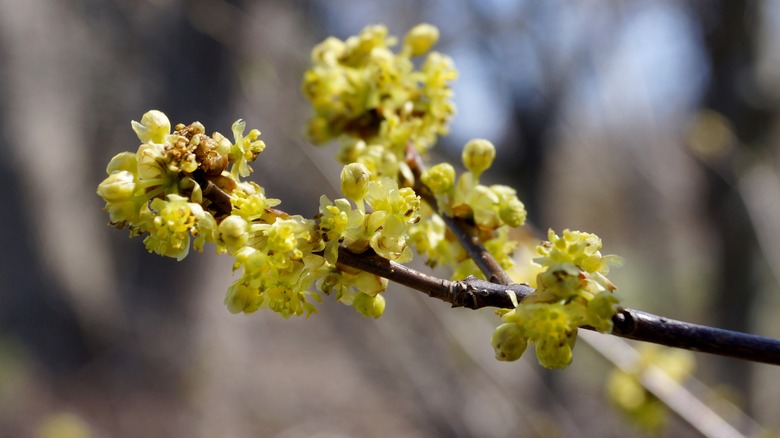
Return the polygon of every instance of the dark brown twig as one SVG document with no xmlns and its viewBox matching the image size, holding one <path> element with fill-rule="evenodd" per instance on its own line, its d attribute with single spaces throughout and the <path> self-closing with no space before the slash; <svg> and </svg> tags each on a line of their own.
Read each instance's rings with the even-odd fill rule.
<svg viewBox="0 0 780 438">
<path fill-rule="evenodd" d="M 620 310 L 612 319 L 614 326 L 612 334 L 621 337 L 673 347 L 770 364 L 780 365 L 780 340 L 680 321 L 632 309 L 626 308 Z"/>
<path fill-rule="evenodd" d="M 422 292 L 432 297 L 449 303 L 454 307 L 465 307 L 471 309 L 477 309 L 485 307 L 513 308 L 523 298 L 535 290 L 524 284 L 515 284 L 504 286 L 478 279 L 472 276 L 460 281 L 451 281 L 430 276 L 372 253 L 354 254 L 340 246 L 338 264 L 354 268 L 371 273 Z"/>
<path fill-rule="evenodd" d="M 611 334 L 630 339 L 758 362 L 780 365 L 780 341 L 774 339 L 679 321 L 632 309 L 621 309 L 612 319 L 614 326 Z M 461 281 L 451 281 L 430 276 L 371 253 L 354 254 L 343 248 L 339 248 L 338 264 L 365 271 L 404 285 L 451 304 L 454 307 L 477 309 L 486 307 L 511 308 L 534 290 L 527 285 L 522 284 L 502 285 L 470 277 Z"/>
</svg>

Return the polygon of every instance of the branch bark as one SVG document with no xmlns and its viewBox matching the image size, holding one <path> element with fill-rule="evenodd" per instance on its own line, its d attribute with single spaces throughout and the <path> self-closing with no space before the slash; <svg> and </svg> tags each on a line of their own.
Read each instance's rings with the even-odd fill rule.
<svg viewBox="0 0 780 438">
<path fill-rule="evenodd" d="M 619 311 L 612 319 L 614 326 L 611 334 L 626 338 L 668 346 L 775 365 L 780 365 L 780 340 L 680 321 L 632 309 L 626 308 Z"/>
<path fill-rule="evenodd" d="M 611 335 L 668 346 L 775 365 L 780 365 L 780 340 L 680 321 L 629 308 L 622 308 L 612 319 L 614 326 Z M 454 307 L 464 307 L 477 310 L 485 307 L 510 308 L 535 290 L 525 284 L 504 285 L 469 277 L 461 281 L 451 281 L 431 276 L 388 260 L 369 252 L 354 254 L 343 248 L 339 248 L 338 264 L 362 270 L 404 285 L 450 304 Z M 592 330 L 590 326 L 581 328 Z"/>
<path fill-rule="evenodd" d="M 408 267 L 388 260 L 369 251 L 359 254 L 354 254 L 345 248 L 340 246 L 339 251 L 338 264 L 362 270 L 414 289 L 424 293 L 431 297 L 450 303 L 454 307 L 465 307 L 471 309 L 479 309 L 485 307 L 512 308 L 526 296 L 535 290 L 526 284 L 501 285 L 481 280 L 471 276 L 461 281 L 452 281 L 427 275 Z"/>
</svg>

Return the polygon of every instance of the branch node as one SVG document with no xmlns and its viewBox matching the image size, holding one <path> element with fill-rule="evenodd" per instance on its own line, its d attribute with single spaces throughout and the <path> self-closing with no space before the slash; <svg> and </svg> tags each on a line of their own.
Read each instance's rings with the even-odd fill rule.
<svg viewBox="0 0 780 438">
<path fill-rule="evenodd" d="M 621 336 L 630 334 L 634 332 L 636 328 L 636 322 L 633 317 L 629 309 L 620 308 L 615 314 L 612 319 L 613 323 L 613 327 L 612 334 L 619 335 Z"/>
</svg>

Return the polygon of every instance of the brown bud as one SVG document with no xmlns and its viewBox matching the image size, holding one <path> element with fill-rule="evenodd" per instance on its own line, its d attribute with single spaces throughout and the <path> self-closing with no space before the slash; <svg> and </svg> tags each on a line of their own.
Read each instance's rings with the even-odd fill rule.
<svg viewBox="0 0 780 438">
<path fill-rule="evenodd" d="M 202 170 L 209 176 L 219 176 L 226 168 L 228 164 L 228 157 L 225 155 L 221 155 L 217 150 L 217 142 L 212 138 L 203 134 L 195 134 L 198 138 L 198 145 L 195 150 L 195 154 Z"/>
</svg>

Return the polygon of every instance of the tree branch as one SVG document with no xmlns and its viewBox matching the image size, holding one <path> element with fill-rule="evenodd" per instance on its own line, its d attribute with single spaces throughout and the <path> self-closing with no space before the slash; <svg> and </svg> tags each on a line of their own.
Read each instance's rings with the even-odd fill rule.
<svg viewBox="0 0 780 438">
<path fill-rule="evenodd" d="M 780 340 L 680 321 L 624 307 L 612 319 L 614 326 L 611 334 L 626 338 L 668 346 L 775 365 L 780 365 Z"/>
<path fill-rule="evenodd" d="M 449 303 L 454 307 L 477 309 L 485 307 L 512 308 L 526 296 L 535 291 L 526 284 L 515 284 L 479 240 L 472 225 L 463 219 L 440 215 L 480 269 L 491 282 L 480 280 L 472 276 L 460 281 L 451 281 L 427 275 L 410 268 L 385 259 L 369 251 L 359 254 L 354 254 L 344 248 L 339 248 L 338 264 L 362 270 L 422 292 L 429 296 Z M 769 364 L 780 365 L 780 341 L 774 339 L 679 321 L 624 307 L 613 318 L 613 335 L 636 340 Z M 406 159 L 415 175 L 415 190 L 434 210 L 438 211 L 437 201 L 428 188 L 419 181 L 423 166 L 420 156 L 413 148 L 409 148 Z M 203 194 L 211 197 L 217 205 L 229 205 L 229 195 L 209 181 Z"/>
<path fill-rule="evenodd" d="M 338 264 L 362 270 L 379 276 L 422 292 L 429 296 L 449 303 L 454 307 L 465 307 L 471 309 L 479 309 L 485 307 L 512 308 L 526 296 L 535 290 L 525 284 L 501 285 L 481 280 L 471 276 L 461 281 L 452 281 L 427 275 L 408 267 L 388 260 L 370 251 L 355 255 L 345 248 L 340 246 L 339 251 Z"/>
<path fill-rule="evenodd" d="M 780 340 L 679 321 L 624 307 L 612 319 L 614 326 L 611 335 L 652 343 L 780 366 Z M 390 261 L 370 252 L 355 255 L 344 248 L 339 248 L 338 264 L 362 270 L 404 285 L 451 304 L 454 307 L 477 309 L 486 307 L 511 308 L 534 290 L 525 284 L 502 285 L 477 279 L 472 276 L 460 281 L 451 281 L 430 276 L 400 264 Z"/>
<path fill-rule="evenodd" d="M 624 308 L 619 310 L 613 318 L 613 329 L 611 333 L 616 336 L 673 347 L 764 363 L 780 365 L 780 341 L 765 337 L 709 327 L 675 320 L 628 308 Z M 505 303 L 506 290 L 516 290 L 513 282 L 476 236 L 472 225 L 461 219 L 440 215 L 453 232 L 480 269 L 491 282 L 486 282 L 470 278 L 458 283 L 464 283 L 453 289 L 466 288 L 462 293 L 479 295 L 481 307 L 493 307 L 512 308 Z M 406 160 L 415 176 L 415 190 L 435 211 L 439 211 L 435 197 L 427 187 L 419 181 L 424 167 L 421 156 L 413 147 L 408 147 L 406 156 Z M 518 301 L 534 290 L 525 285 L 517 295 Z M 455 305 L 453 302 L 427 292 L 430 296 L 442 299 Z M 451 299 L 457 300 L 464 299 L 456 296 Z M 403 283 L 413 288 L 413 284 Z"/>
</svg>

